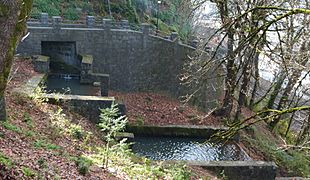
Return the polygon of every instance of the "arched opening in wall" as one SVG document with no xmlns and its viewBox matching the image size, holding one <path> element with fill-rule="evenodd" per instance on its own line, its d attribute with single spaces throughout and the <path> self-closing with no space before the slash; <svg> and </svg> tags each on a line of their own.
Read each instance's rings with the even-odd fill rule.
<svg viewBox="0 0 310 180">
<path fill-rule="evenodd" d="M 51 73 L 70 74 L 80 74 L 80 69 L 81 63 L 77 57 L 76 48 L 76 42 L 64 41 L 63 42 L 57 41 L 42 41 L 41 44 L 41 54 L 50 57 L 50 69 Z"/>
</svg>

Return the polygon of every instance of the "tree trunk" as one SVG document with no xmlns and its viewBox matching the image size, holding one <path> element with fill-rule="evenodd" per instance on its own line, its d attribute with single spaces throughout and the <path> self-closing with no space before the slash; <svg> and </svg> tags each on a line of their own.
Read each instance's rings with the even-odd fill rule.
<svg viewBox="0 0 310 180">
<path fill-rule="evenodd" d="M 32 0 L 0 0 L 0 28 L 1 26 L 0 33 L 0 120 L 6 119 L 5 98 L 4 94 L 6 86 L 12 63 L 13 57 L 17 43 L 25 31 L 26 27 L 25 25 L 27 17 L 31 9 L 32 5 Z"/>
<path fill-rule="evenodd" d="M 289 97 L 294 87 L 301 75 L 303 70 L 303 68 L 298 68 L 300 69 L 294 68 L 292 68 L 292 74 L 288 79 L 288 83 L 285 88 L 283 93 L 278 104 L 277 109 L 280 110 L 283 108 L 286 108 L 287 105 L 289 100 Z M 301 58 L 300 56 L 301 61 L 300 64 L 301 66 L 305 66 L 307 62 L 308 62 L 306 57 L 304 57 L 304 53 L 306 48 L 306 43 L 304 42 L 301 47 L 300 50 Z M 280 116 L 271 121 L 270 125 L 272 129 L 275 128 L 275 127 L 281 119 L 281 116 Z"/>
<path fill-rule="evenodd" d="M 235 117 L 235 121 L 237 121 L 238 120 L 241 113 L 241 108 L 244 106 L 246 106 L 247 99 L 248 87 L 250 79 L 250 73 L 251 75 L 250 68 L 250 60 L 249 58 L 244 66 L 244 70 L 245 69 L 243 74 L 243 78 L 239 94 L 237 109 Z"/>
<path fill-rule="evenodd" d="M 269 109 L 273 109 L 274 104 L 277 97 L 280 92 L 282 85 L 283 84 L 286 77 L 284 72 L 281 72 L 279 75 L 279 77 L 271 94 L 268 102 L 267 107 Z"/>
<path fill-rule="evenodd" d="M 222 107 L 215 111 L 214 114 L 214 115 L 219 116 L 223 116 L 229 118 L 230 118 L 230 114 L 232 110 L 233 106 L 233 99 L 236 82 L 235 83 L 236 77 L 236 72 L 235 61 L 235 57 L 231 54 L 233 54 L 233 33 L 228 33 L 228 58 L 226 66 L 227 75 L 225 81 L 225 94 Z"/>
<path fill-rule="evenodd" d="M 304 140 L 308 137 L 309 137 L 310 133 L 310 116 L 309 114 L 306 123 L 305 121 L 303 127 L 298 136 L 296 141 L 296 145 L 298 145 L 302 144 Z"/>
<path fill-rule="evenodd" d="M 254 107 L 254 103 L 256 98 L 256 94 L 259 86 L 259 82 L 260 78 L 259 73 L 259 64 L 258 66 L 260 52 L 258 50 L 255 54 L 254 61 L 254 86 L 252 91 L 250 100 L 249 105 L 249 106 L 252 110 Z M 261 47 L 263 43 L 262 42 L 260 47 L 258 47 L 260 51 L 263 48 Z"/>
<path fill-rule="evenodd" d="M 110 0 L 107 0 L 108 8 L 110 19 L 112 19 L 111 7 Z"/>
<path fill-rule="evenodd" d="M 236 84 L 236 70 L 235 63 L 234 46 L 233 48 L 234 40 L 234 33 L 232 29 L 227 29 L 227 36 L 228 40 L 227 45 L 227 55 L 226 70 L 227 76 L 226 74 L 225 85 L 225 94 L 222 106 L 213 113 L 214 115 L 227 117 L 229 120 L 233 105 L 233 101 L 234 91 Z M 222 0 L 224 1 L 216 1 L 216 4 L 218 9 L 220 13 L 222 23 L 225 24 L 230 21 L 228 6 L 228 1 L 226 0 Z"/>
</svg>

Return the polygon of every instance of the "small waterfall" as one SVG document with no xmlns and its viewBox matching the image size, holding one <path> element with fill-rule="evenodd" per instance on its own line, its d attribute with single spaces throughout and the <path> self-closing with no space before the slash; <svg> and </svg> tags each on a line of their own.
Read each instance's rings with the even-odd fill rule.
<svg viewBox="0 0 310 180">
<path fill-rule="evenodd" d="M 72 78 L 69 74 L 65 74 L 63 78 L 67 80 L 73 79 Z"/>
<path fill-rule="evenodd" d="M 68 80 L 75 79 L 79 79 L 79 75 L 71 74 L 52 74 L 52 76 L 58 77 L 62 79 Z"/>
</svg>

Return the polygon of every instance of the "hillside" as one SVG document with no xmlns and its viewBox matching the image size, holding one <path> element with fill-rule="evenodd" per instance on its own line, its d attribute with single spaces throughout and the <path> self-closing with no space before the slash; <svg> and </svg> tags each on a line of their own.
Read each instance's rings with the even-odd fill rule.
<svg viewBox="0 0 310 180">
<path fill-rule="evenodd" d="M 133 134 L 124 133 L 120 135 L 119 132 L 124 130 L 125 125 L 149 125 L 162 126 L 164 133 L 168 132 L 167 127 L 187 128 L 193 135 L 198 128 L 206 133 L 206 127 L 212 130 L 212 141 L 206 140 L 205 135 L 198 135 L 202 139 L 201 144 L 210 142 L 217 146 L 224 147 L 221 143 L 233 137 L 236 147 L 247 154 L 241 163 L 237 158 L 227 162 L 220 157 L 231 153 L 220 149 L 221 154 L 214 164 L 224 163 L 225 168 L 231 163 L 235 163 L 232 167 L 246 167 L 246 170 L 232 169 L 242 178 L 246 179 L 256 173 L 248 173 L 253 170 L 261 172 L 255 175 L 258 179 L 269 174 L 262 171 L 262 166 L 251 165 L 252 161 L 260 165 L 265 163 L 260 161 L 272 161 L 269 167 L 273 173 L 268 177 L 283 176 L 310 177 L 310 162 L 309 139 L 310 115 L 304 123 L 300 132 L 290 131 L 294 113 L 290 118 L 288 113 L 303 110 L 298 108 L 287 110 L 283 107 L 275 110 L 268 106 L 275 96 L 267 93 L 256 102 L 253 95 L 253 106 L 244 105 L 236 99 L 242 96 L 244 101 L 248 101 L 242 88 L 250 90 L 245 87 L 248 82 L 242 84 L 239 95 L 230 94 L 222 99 L 223 103 L 228 102 L 233 106 L 226 112 L 218 109 L 207 113 L 199 111 L 197 107 L 182 103 L 160 90 L 156 91 L 154 87 L 146 91 L 140 88 L 132 92 L 126 83 L 136 79 L 132 72 L 136 72 L 127 62 L 135 62 L 129 56 L 121 51 L 142 55 L 139 51 L 131 51 L 133 46 L 125 44 L 130 38 L 124 37 L 124 41 L 120 40 L 120 45 L 114 43 L 106 37 L 117 37 L 133 32 L 139 34 L 145 46 L 145 37 L 159 39 L 172 45 L 171 49 L 153 41 L 161 48 L 151 48 L 148 52 L 143 48 L 141 52 L 148 55 L 155 52 L 167 57 L 171 54 L 178 55 L 178 46 L 184 46 L 178 41 L 166 41 L 157 34 L 148 34 L 126 29 L 105 29 L 77 28 L 88 33 L 78 34 L 75 28 L 59 28 L 55 27 L 29 28 L 28 38 L 24 42 L 33 37 L 44 37 L 43 39 L 23 45 L 30 49 L 37 49 L 35 53 L 41 52 L 44 56 L 44 49 L 55 49 L 63 50 L 60 43 L 66 43 L 63 39 L 57 40 L 57 38 L 69 35 L 58 30 L 74 29 L 76 37 L 85 37 L 85 39 L 72 42 L 72 54 L 76 55 L 76 48 L 85 47 L 79 54 L 89 53 L 92 49 L 106 54 L 93 56 L 106 67 L 104 59 L 108 56 L 112 69 L 107 73 L 111 76 L 100 74 L 108 71 L 93 73 L 92 69 L 85 71 L 81 68 L 80 79 L 69 74 L 58 74 L 59 78 L 82 80 L 85 74 L 91 75 L 89 85 L 96 86 L 96 93 L 100 87 L 102 97 L 83 97 L 73 94 L 61 98 L 62 94 L 53 95 L 53 103 L 48 101 L 43 84 L 39 84 L 46 77 L 35 72 L 32 58 L 16 55 L 11 69 L 14 48 L 9 48 L 11 55 L 4 66 L 7 73 L 11 70 L 8 80 L 0 77 L 2 87 L 7 83 L 7 88 L 2 90 L 1 102 L 7 111 L 0 120 L 0 179 L 191 179 L 227 179 L 229 172 L 223 170 L 210 172 L 203 168 L 211 168 L 206 164 L 187 165 L 193 162 L 155 161 L 140 156 L 131 144 L 119 137 L 128 136 L 131 141 Z M 79 0 L 75 1 L 59 0 L 35 0 L 31 18 L 39 18 L 40 13 L 47 12 L 51 16 L 61 16 L 65 23 L 83 23 L 87 15 L 94 15 L 98 21 L 102 18 L 110 18 L 114 21 L 126 19 L 135 24 L 146 22 L 157 26 L 157 18 L 159 18 L 159 33 L 169 33 L 176 30 L 184 41 L 190 34 L 190 27 L 181 23 L 183 16 L 179 16 L 177 4 L 179 0 L 164 1 L 159 8 L 153 1 L 139 0 L 112 0 L 108 8 L 107 1 L 94 0 L 90 1 Z M 126 107 L 126 116 L 120 116 L 113 107 L 101 110 L 100 123 L 93 123 L 99 113 L 98 106 L 92 106 L 95 98 L 101 99 L 104 107 L 115 98 Z M 152 63 L 161 65 L 150 70 L 166 69 L 161 73 L 167 75 L 168 70 L 176 69 L 175 65 L 169 67 L 156 62 L 162 57 L 155 56 L 150 59 Z M 24 85 L 30 78 L 41 77 L 37 82 L 35 92 L 31 93 Z M 108 89 L 118 89 L 108 83 L 116 77 L 124 81 L 117 83 L 125 86 L 117 92 Z M 107 54 L 107 50 L 85 46 L 86 42 L 103 47 L 113 44 L 112 54 Z M 175 83 L 168 80 L 168 76 L 164 76 L 156 83 L 168 87 L 162 82 Z M 43 62 L 45 68 L 50 66 L 48 58 L 38 59 L 33 62 Z M 208 77 L 200 68 L 203 61 L 198 61 L 198 76 Z M 133 141 L 138 144 L 138 135 L 145 135 L 143 131 L 134 131 L 136 136 Z M 138 77 L 152 82 L 156 81 L 141 74 L 137 73 Z M 156 127 L 141 127 L 150 132 L 159 131 Z M 155 151 L 155 155 L 175 153 L 170 150 L 163 152 Z M 108 34 L 96 34 L 92 40 L 88 34 L 95 34 L 94 30 Z M 117 67 L 115 57 L 126 62 Z M 82 100 L 88 107 L 84 109 L 83 104 L 74 104 L 77 100 Z M 145 140 L 150 144 L 151 150 L 155 149 L 154 144 L 149 138 Z M 162 58 L 165 63 L 178 58 Z M 97 37 L 101 37 L 108 45 L 101 44 Z M 51 45 L 43 48 L 44 42 L 48 40 Z M 122 76 L 112 76 L 112 72 L 119 72 Z M 73 108 L 78 108 L 80 114 L 73 113 Z M 141 63 L 134 63 L 140 66 L 146 61 L 141 57 Z M 161 143 L 158 149 L 168 149 Z M 178 78 L 179 72 L 170 71 Z M 89 115 L 97 115 L 88 119 L 83 116 Z M 91 67 L 92 63 L 87 59 L 87 66 Z M 228 117 L 235 113 L 234 121 Z M 218 130 L 222 125 L 230 128 L 224 129 Z M 185 135 L 177 131 L 176 137 Z M 93 63 L 99 69 L 103 69 L 99 64 Z M 198 97 L 204 101 L 212 98 Z M 309 105 L 304 112 L 309 115 Z M 279 82 L 279 88 L 274 87 L 276 92 L 281 90 Z M 141 81 L 140 85 L 144 87 L 147 83 Z M 217 155 L 217 151 L 211 151 L 211 155 Z M 47 29 L 49 33 L 44 34 L 42 29 Z M 150 71 L 149 76 L 158 77 Z M 64 56 L 69 55 L 64 51 L 60 51 Z M 222 92 L 213 87 L 213 92 Z M 149 153 L 150 149 L 140 148 Z M 172 88 L 172 93 L 180 89 Z M 230 103 L 224 99 L 229 96 Z M 110 32 L 122 32 L 115 35 Z M 202 93 L 211 93 L 202 89 Z M 285 96 L 280 97 L 286 103 Z M 237 76 L 239 70 L 232 74 Z M 177 145 L 169 141 L 169 145 Z M 237 87 L 240 79 L 235 82 Z M 202 86 L 207 86 L 204 80 Z M 52 45 L 59 43 L 56 48 Z M 194 150 L 201 150 L 196 146 Z M 203 160 L 204 164 L 210 160 Z M 21 30 L 18 24 L 16 29 Z M 195 75 L 196 68 L 192 70 Z M 161 12 L 156 12 L 157 7 Z M 35 30 L 36 34 L 29 30 Z M 248 67 L 244 67 L 245 73 Z M 93 109 L 98 111 L 91 113 Z M 199 153 L 193 153 L 197 157 Z M 15 47 L 15 42 L 11 44 Z"/>
<path fill-rule="evenodd" d="M 102 168 L 104 153 L 105 142 L 103 140 L 103 135 L 97 127 L 97 126 L 81 116 L 61 108 L 60 106 L 48 104 L 44 100 L 40 98 L 40 92 L 31 97 L 27 97 L 15 92 L 14 89 L 21 86 L 32 76 L 36 74 L 29 59 L 16 58 L 12 69 L 11 78 L 7 88 L 6 95 L 8 114 L 8 120 L 0 122 L 0 177 L 3 179 L 128 179 L 137 178 L 144 179 L 148 177 L 168 178 L 179 177 L 182 179 L 190 177 L 195 179 L 199 177 L 215 177 L 198 167 L 189 167 L 182 165 L 165 165 L 134 156 L 126 147 L 128 145 L 122 144 L 111 147 L 112 151 L 109 155 L 109 169 Z"/>
<path fill-rule="evenodd" d="M 103 135 L 95 124 L 91 123 L 88 119 L 55 105 L 49 104 L 40 98 L 40 91 L 31 97 L 22 96 L 13 90 L 21 86 L 32 76 L 36 74 L 30 60 L 26 58 L 16 58 L 12 69 L 11 76 L 6 93 L 8 119 L 0 124 L 0 176 L 4 179 L 73 179 L 130 179 L 138 177 L 142 179 L 151 177 L 166 178 L 179 177 L 180 179 L 214 178 L 216 177 L 209 172 L 198 167 L 192 167 L 181 165 L 165 165 L 159 162 L 155 162 L 142 158 L 138 158 L 129 151 L 126 144 L 112 146 L 112 152 L 110 152 L 109 169 L 102 168 L 106 143 L 103 139 Z M 146 93 L 131 94 L 112 92 L 113 95 L 123 100 L 128 107 L 129 122 L 135 124 L 197 124 L 218 125 L 219 119 L 204 115 L 189 107 L 183 107 L 176 101 L 162 95 Z M 276 161 L 279 166 L 279 175 L 306 175 L 309 167 L 307 159 L 300 153 L 293 151 L 285 152 L 277 148 L 284 145 L 278 135 L 270 132 L 265 123 L 260 123 L 241 132 L 241 147 L 255 160 Z M 252 113 L 244 109 L 243 115 L 248 116 Z M 267 134 L 269 138 L 265 138 Z"/>
<path fill-rule="evenodd" d="M 157 27 L 157 16 L 159 19 L 159 30 L 163 32 L 163 33 L 178 32 L 183 40 L 184 40 L 190 35 L 191 27 L 186 18 L 181 17 L 186 15 L 183 7 L 182 7 L 178 0 L 164 2 L 158 6 L 155 1 L 135 0 L 111 0 L 110 6 L 112 19 L 118 21 L 126 19 L 131 23 L 148 23 L 153 25 L 153 27 Z M 93 0 L 89 1 L 83 0 L 70 1 L 62 0 L 33 0 L 33 8 L 31 14 L 31 18 L 38 18 L 42 12 L 48 13 L 50 17 L 53 16 L 60 16 L 67 21 L 85 21 L 86 16 L 90 15 L 94 16 L 98 19 L 103 18 L 110 18 L 107 1 L 99 0 Z M 159 7 L 159 15 L 157 12 Z"/>
<path fill-rule="evenodd" d="M 32 12 L 31 16 L 35 18 L 39 16 L 41 12 L 45 12 L 52 16 L 61 16 L 65 19 L 70 20 L 76 20 L 81 19 L 86 16 L 89 15 L 105 17 L 108 16 L 107 10 L 108 12 L 107 6 L 104 1 L 94 0 L 90 1 L 80 0 L 75 1 L 53 0 L 34 0 Z M 138 22 L 138 18 L 135 11 L 135 8 L 132 6 L 131 1 L 127 1 L 125 4 L 124 1 L 111 1 L 111 9 L 113 13 L 113 17 L 117 19 L 122 17 L 128 19 L 132 22 Z"/>
</svg>

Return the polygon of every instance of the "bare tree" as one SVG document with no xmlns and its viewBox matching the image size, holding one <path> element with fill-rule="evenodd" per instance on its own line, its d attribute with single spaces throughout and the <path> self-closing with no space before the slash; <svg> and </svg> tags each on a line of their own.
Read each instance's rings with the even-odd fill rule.
<svg viewBox="0 0 310 180">
<path fill-rule="evenodd" d="M 216 115 L 231 117 L 231 113 L 235 110 L 235 118 L 237 120 L 242 106 L 248 105 L 248 101 L 247 97 L 251 94 L 250 104 L 253 106 L 255 99 L 255 95 L 258 88 L 259 74 L 258 68 L 259 54 L 274 45 L 268 38 L 270 32 L 282 33 L 285 20 L 290 18 L 297 17 L 301 15 L 308 16 L 310 10 L 306 9 L 303 3 L 296 3 L 299 1 L 294 1 L 294 6 L 289 6 L 288 1 L 277 1 L 255 0 L 250 1 L 228 0 L 214 0 L 219 13 L 222 26 L 210 39 L 217 35 L 221 35 L 222 39 L 216 48 L 216 52 L 211 57 L 215 61 L 219 62 L 224 65 L 226 70 L 225 85 L 225 93 L 222 106 L 213 113 Z M 215 55 L 221 45 L 227 46 L 227 54 L 223 57 L 217 59 Z M 285 74 L 280 76 L 279 80 L 275 88 L 281 90 L 283 82 L 287 76 Z M 252 76 L 255 80 L 254 87 L 251 93 L 249 85 Z M 273 56 L 280 56 L 279 59 L 284 58 L 281 50 L 277 53 L 273 52 Z M 195 5 L 200 6 L 207 1 L 197 0 Z M 275 101 L 271 98 L 269 107 L 271 109 Z M 274 90 L 272 98 L 274 98 L 280 93 Z M 290 84 L 297 84 L 295 78 Z M 237 100 L 237 106 L 234 105 L 234 100 Z M 208 71 L 209 69 L 205 64 L 204 68 Z M 290 92 L 293 88 L 288 88 L 287 91 Z M 210 60 L 206 60 L 206 64 L 209 64 Z M 280 45 L 282 43 L 280 38 Z M 300 74 L 296 72 L 295 75 Z"/>
</svg>

